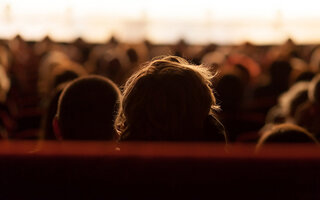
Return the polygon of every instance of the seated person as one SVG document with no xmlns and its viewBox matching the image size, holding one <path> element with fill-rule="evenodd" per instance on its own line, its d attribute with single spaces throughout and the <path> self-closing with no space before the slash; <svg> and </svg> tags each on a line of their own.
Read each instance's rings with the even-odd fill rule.
<svg viewBox="0 0 320 200">
<path fill-rule="evenodd" d="M 55 119 L 53 121 L 53 125 L 54 131 L 58 139 L 83 140 L 110 140 L 114 139 L 115 134 L 113 126 L 115 116 L 119 107 L 120 91 L 114 83 L 108 79 L 100 76 L 92 76 L 94 75 L 76 79 L 66 86 L 59 98 L 57 112 Z"/>
<path fill-rule="evenodd" d="M 68 65 L 70 66 L 57 65 L 52 71 L 50 75 L 47 80 L 48 91 L 47 94 L 43 95 L 40 102 L 43 110 L 44 110 L 44 114 L 42 118 L 40 138 L 51 139 L 56 139 L 53 129 L 52 125 L 52 121 L 56 115 L 58 100 L 61 93 L 65 86 L 71 81 L 75 79 L 86 75 L 86 73 L 81 66 L 74 64 Z"/>
<path fill-rule="evenodd" d="M 305 128 L 312 133 L 319 139 L 320 137 L 320 123 L 319 125 L 320 119 L 320 74 L 317 74 L 312 80 L 309 85 L 308 92 L 309 101 L 306 102 L 299 107 L 298 108 L 296 113 L 295 114 L 295 122 L 299 125 Z"/>
<path fill-rule="evenodd" d="M 13 120 L 14 119 L 11 119 L 10 113 L 7 106 L 7 95 L 9 91 L 11 86 L 11 82 L 8 76 L 5 68 L 1 63 L 2 63 L 0 58 L 0 140 L 1 139 L 8 138 L 8 130 L 6 129 L 10 128 L 10 125 L 14 123 Z"/>
<path fill-rule="evenodd" d="M 318 143 L 318 142 L 314 136 L 309 132 L 305 129 L 299 126 L 292 124 L 288 123 L 284 123 L 284 124 L 273 125 L 270 129 L 265 131 L 260 138 L 257 145 L 257 148 L 260 148 L 263 144 L 268 143 Z"/>
<path fill-rule="evenodd" d="M 212 75 L 209 70 L 201 66 L 197 66 L 190 64 L 185 60 L 179 57 L 173 56 L 154 59 L 129 78 L 124 87 L 122 106 L 116 119 L 115 126 L 121 140 L 132 140 L 137 141 L 141 140 L 148 141 L 226 141 L 226 137 L 223 125 L 215 118 L 215 112 L 220 108 L 216 104 L 216 100 L 210 87 Z"/>
<path fill-rule="evenodd" d="M 40 136 L 41 139 L 52 140 L 53 140 L 57 139 L 54 132 L 53 125 L 53 119 L 55 118 L 57 109 L 58 103 L 59 98 L 65 86 L 66 87 L 68 84 L 68 82 L 61 84 L 52 91 L 47 104 L 44 110 L 45 110 L 44 115 L 42 121 L 42 126 Z"/>
</svg>

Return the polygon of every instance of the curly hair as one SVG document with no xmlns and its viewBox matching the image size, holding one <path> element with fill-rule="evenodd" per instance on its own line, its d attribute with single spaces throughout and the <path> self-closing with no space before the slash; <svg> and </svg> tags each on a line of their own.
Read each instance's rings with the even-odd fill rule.
<svg viewBox="0 0 320 200">
<path fill-rule="evenodd" d="M 211 88 L 211 80 L 214 76 L 208 69 L 200 65 L 193 65 L 189 63 L 184 59 L 176 56 L 167 56 L 165 57 L 159 57 L 147 63 L 138 71 L 129 78 L 123 88 L 123 98 L 122 105 L 115 121 L 115 128 L 117 132 L 122 140 L 200 140 L 204 137 L 200 133 L 204 126 L 204 122 L 209 115 L 214 113 L 219 108 Z"/>
</svg>

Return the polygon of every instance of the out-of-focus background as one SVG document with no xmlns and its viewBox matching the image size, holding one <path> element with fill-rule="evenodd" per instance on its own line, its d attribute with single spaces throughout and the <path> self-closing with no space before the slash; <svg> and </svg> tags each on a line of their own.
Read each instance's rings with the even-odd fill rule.
<svg viewBox="0 0 320 200">
<path fill-rule="evenodd" d="M 235 1 L 229 0 L 108 0 L 0 0 L 0 137 L 12 139 L 34 139 L 38 138 L 55 139 L 52 127 L 52 120 L 56 113 L 58 98 L 66 84 L 75 78 L 93 74 L 105 76 L 121 87 L 130 76 L 146 62 L 157 56 L 164 55 L 174 55 L 183 57 L 194 64 L 204 64 L 212 70 L 218 72 L 212 81 L 214 93 L 222 110 L 217 115 L 225 126 L 231 142 L 257 142 L 261 135 L 276 124 L 289 123 L 301 126 L 320 138 L 319 116 L 320 110 L 319 94 L 320 76 L 320 2 L 316 0 L 293 1 L 285 0 L 254 1 L 248 0 Z"/>
</svg>

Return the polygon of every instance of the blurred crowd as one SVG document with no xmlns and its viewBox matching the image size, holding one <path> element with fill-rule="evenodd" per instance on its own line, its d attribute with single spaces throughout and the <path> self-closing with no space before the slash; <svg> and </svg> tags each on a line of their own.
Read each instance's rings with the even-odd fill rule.
<svg viewBox="0 0 320 200">
<path fill-rule="evenodd" d="M 294 132 L 302 132 L 314 141 L 320 136 L 320 47 L 316 45 L 297 45 L 290 39 L 281 45 L 271 45 L 259 46 L 249 43 L 245 43 L 241 45 L 218 45 L 214 44 L 202 45 L 191 45 L 182 40 L 172 45 L 157 45 L 147 41 L 134 44 L 121 43 L 114 38 L 104 44 L 91 44 L 84 41 L 80 38 L 70 43 L 62 43 L 54 42 L 48 37 L 38 42 L 25 41 L 18 35 L 13 40 L 0 40 L 0 131 L 2 139 L 56 139 L 52 122 L 57 113 L 58 99 L 63 90 L 69 82 L 80 77 L 86 77 L 90 75 L 99 75 L 110 79 L 122 91 L 123 86 L 131 75 L 138 71 L 143 64 L 157 56 L 170 55 L 182 57 L 194 65 L 202 65 L 208 68 L 214 75 L 212 79 L 212 91 L 221 110 L 217 110 L 216 116 L 224 126 L 230 142 L 259 142 L 267 137 L 272 141 L 272 135 L 287 132 L 294 136 Z M 279 136 L 276 140 L 282 140 Z"/>
</svg>

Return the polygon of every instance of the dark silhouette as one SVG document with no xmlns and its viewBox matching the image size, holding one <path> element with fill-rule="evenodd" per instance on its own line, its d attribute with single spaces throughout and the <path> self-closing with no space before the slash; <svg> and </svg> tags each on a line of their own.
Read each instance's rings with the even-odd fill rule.
<svg viewBox="0 0 320 200">
<path fill-rule="evenodd" d="M 279 97 L 279 102 L 282 109 L 283 114 L 285 115 L 287 119 L 293 118 L 294 117 L 297 110 L 304 102 L 308 101 L 308 92 L 309 82 L 302 82 L 300 81 L 292 86 L 288 91 L 281 95 L 280 99 Z"/>
<path fill-rule="evenodd" d="M 314 136 L 305 129 L 299 126 L 292 124 L 287 123 L 289 124 L 284 123 L 286 124 L 281 124 L 272 126 L 269 130 L 265 131 L 259 140 L 257 147 L 260 148 L 263 144 L 268 143 L 318 143 L 318 142 Z"/>
<path fill-rule="evenodd" d="M 58 105 L 58 101 L 61 94 L 64 88 L 68 83 L 67 83 L 59 85 L 52 93 L 52 95 L 49 99 L 48 104 L 47 106 L 46 104 L 45 113 L 43 117 L 41 135 L 40 133 L 40 138 L 44 139 L 48 139 L 53 140 L 57 139 L 54 133 L 53 127 L 52 124 L 54 118 L 55 118 L 57 110 Z"/>
<path fill-rule="evenodd" d="M 306 102 L 298 108 L 296 113 L 295 116 L 295 120 L 297 124 L 304 127 L 312 133 L 316 135 L 318 139 L 320 135 L 320 123 L 319 125 L 320 119 L 320 76 L 319 74 L 313 78 L 309 85 L 308 91 L 309 101 Z"/>
<path fill-rule="evenodd" d="M 113 127 L 114 117 L 118 109 L 120 97 L 120 92 L 116 85 L 109 79 L 99 76 L 89 76 L 87 77 L 79 78 L 71 82 L 63 91 L 59 99 L 56 117 L 54 121 L 54 125 L 55 133 L 63 139 L 84 140 L 111 140 L 115 136 Z"/>
<path fill-rule="evenodd" d="M 212 75 L 207 69 L 201 66 L 192 65 L 182 58 L 174 56 L 169 56 L 155 59 L 148 63 L 140 70 L 129 78 L 124 87 L 122 107 L 117 117 L 115 126 L 122 140 L 140 140 L 163 141 L 188 141 L 211 140 L 225 140 L 225 134 L 223 126 L 214 115 L 217 109 L 216 100 L 210 88 Z"/>
<path fill-rule="evenodd" d="M 289 79 L 292 68 L 289 62 L 285 61 L 274 61 L 271 65 L 269 70 L 270 80 L 268 84 L 257 87 L 254 93 L 255 100 L 258 105 L 258 110 L 265 113 L 273 106 L 277 103 L 277 100 L 280 94 L 288 90 L 289 86 Z"/>
</svg>

